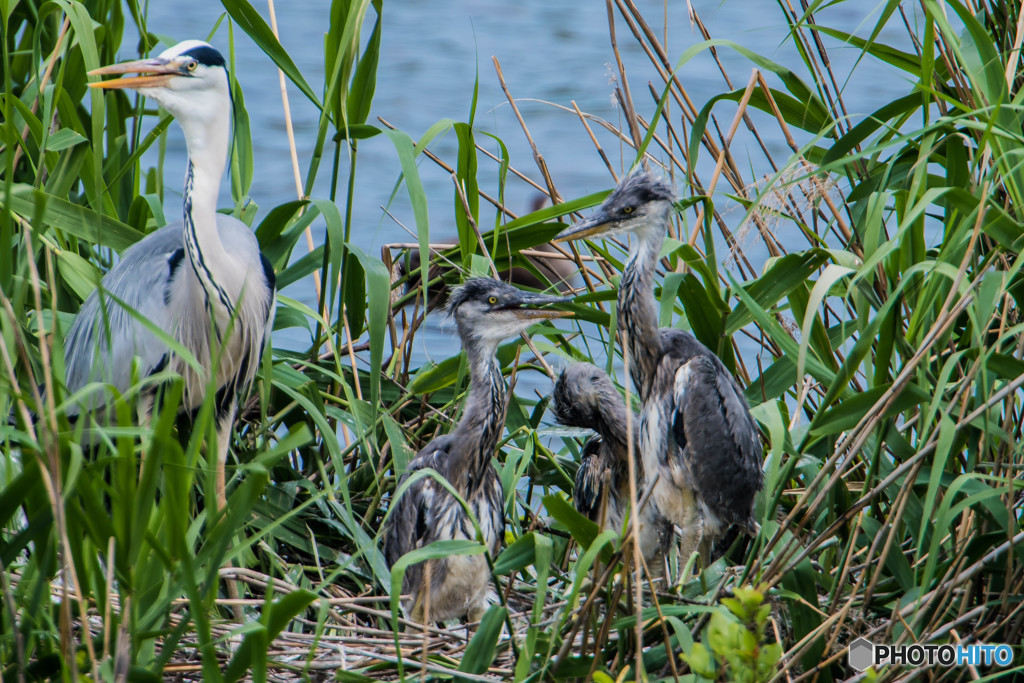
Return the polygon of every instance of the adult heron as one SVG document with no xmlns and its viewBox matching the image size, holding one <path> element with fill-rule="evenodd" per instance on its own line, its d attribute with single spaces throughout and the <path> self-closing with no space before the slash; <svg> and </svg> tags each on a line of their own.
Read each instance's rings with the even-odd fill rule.
<svg viewBox="0 0 1024 683">
<path fill-rule="evenodd" d="M 660 511 L 681 530 L 684 558 L 697 549 L 706 562 L 712 544 L 734 524 L 753 534 L 758 527 L 753 514 L 755 495 L 764 486 L 759 432 L 738 384 L 719 358 L 690 334 L 670 328 L 658 329 L 653 283 L 657 261 L 673 209 L 675 195 L 668 182 L 638 170 L 626 175 L 590 218 L 577 223 L 556 236 L 556 240 L 633 235 L 618 294 L 617 325 L 625 338 L 624 353 L 628 353 L 631 378 L 643 405 L 638 436 L 645 473 L 660 473 L 651 496 Z"/>
<path fill-rule="evenodd" d="M 492 555 L 499 551 L 504 537 L 504 491 L 491 460 L 504 426 L 507 407 L 506 385 L 495 354 L 500 341 L 523 332 L 536 321 L 567 316 L 570 312 L 541 308 L 567 299 L 522 291 L 510 285 L 490 278 L 474 278 L 453 291 L 447 304 L 447 313 L 455 320 L 462 346 L 466 353 L 470 377 L 470 388 L 461 417 L 452 433 L 432 439 L 414 458 L 399 483 L 400 488 L 412 473 L 429 467 L 446 479 L 465 501 L 479 525 L 485 543 Z M 407 567 L 401 592 L 411 597 L 402 603 L 408 617 L 422 623 L 466 617 L 477 622 L 485 610 L 490 573 L 486 560 L 481 555 L 465 556 L 455 555 Z M 444 487 L 429 476 L 415 480 L 404 493 L 392 501 L 384 533 L 384 555 L 389 568 L 408 552 L 439 540 L 476 539 L 475 526 L 466 511 Z"/>
<path fill-rule="evenodd" d="M 630 501 L 629 482 L 629 441 L 631 430 L 627 429 L 627 405 L 606 373 L 590 363 L 574 363 L 563 370 L 555 384 L 552 407 L 557 419 L 563 425 L 592 429 L 597 433 L 585 442 L 576 476 L 573 498 L 577 510 L 606 529 L 621 532 Z M 653 571 L 659 574 L 672 534 L 671 525 L 651 499 L 639 512 L 639 550 Z M 643 463 L 637 459 L 634 471 L 636 493 L 641 495 L 648 485 Z"/>
<path fill-rule="evenodd" d="M 183 221 L 159 228 L 126 250 L 83 305 L 65 340 L 66 386 L 73 393 L 92 381 L 102 381 L 123 392 L 130 387 L 135 372 L 144 377 L 168 368 L 184 377 L 183 410 L 197 411 L 211 386 L 216 392 L 216 498 L 220 509 L 226 503 L 224 470 L 239 395 L 248 389 L 257 369 L 272 326 L 275 303 L 275 275 L 251 231 L 242 221 L 216 213 L 218 192 L 228 156 L 232 107 L 226 63 L 221 53 L 205 42 L 190 40 L 179 43 L 153 58 L 95 69 L 90 75 L 122 75 L 120 79 L 89 83 L 93 87 L 108 89 L 133 89 L 157 102 L 173 115 L 184 131 L 188 155 L 183 194 Z M 199 363 L 197 370 L 174 351 L 139 318 L 144 318 L 190 353 Z M 148 419 L 154 404 L 155 392 L 143 395 L 142 418 Z M 102 408 L 103 400 L 94 400 L 79 410 L 92 411 Z"/>
</svg>

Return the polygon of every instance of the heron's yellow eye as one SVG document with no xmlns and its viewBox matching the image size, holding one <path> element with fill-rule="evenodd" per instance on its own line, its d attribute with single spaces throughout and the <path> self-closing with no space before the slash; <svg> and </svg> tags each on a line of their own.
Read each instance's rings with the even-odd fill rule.
<svg viewBox="0 0 1024 683">
<path fill-rule="evenodd" d="M 198 62 L 194 60 L 190 60 L 186 65 L 186 68 L 190 71 L 194 71 L 197 67 L 198 66 Z"/>
<path fill-rule="evenodd" d="M 627 206 L 622 209 L 623 214 L 630 214 L 633 212 L 634 208 L 631 206 Z"/>
<path fill-rule="evenodd" d="M 491 296 L 489 297 L 488 298 L 488 303 L 492 305 L 497 304 L 498 300 L 496 296 Z"/>
</svg>

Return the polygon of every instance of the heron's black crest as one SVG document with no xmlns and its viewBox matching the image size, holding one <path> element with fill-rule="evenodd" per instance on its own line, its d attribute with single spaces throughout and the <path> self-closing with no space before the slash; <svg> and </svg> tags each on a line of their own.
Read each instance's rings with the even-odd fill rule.
<svg viewBox="0 0 1024 683">
<path fill-rule="evenodd" d="M 642 204 L 653 201 L 660 200 L 675 201 L 675 193 L 670 183 L 655 174 L 641 171 L 634 171 L 623 178 L 618 186 L 608 200 L 623 201 L 628 201 L 635 204 Z"/>
<path fill-rule="evenodd" d="M 520 296 L 521 292 L 511 285 L 492 278 L 479 277 L 469 279 L 462 285 L 452 291 L 446 306 L 446 311 L 449 316 L 453 316 L 460 306 L 471 300 L 484 301 L 490 296 L 496 296 L 500 299 L 510 295 Z"/>
<path fill-rule="evenodd" d="M 188 56 L 194 59 L 200 64 L 209 67 L 223 67 L 227 72 L 226 60 L 218 50 L 208 45 L 199 45 L 180 54 L 183 56 Z M 229 72 L 228 76 L 229 82 L 228 94 L 232 125 L 231 138 L 229 149 L 234 149 L 234 135 L 236 127 L 237 112 L 235 104 L 232 81 Z M 275 288 L 275 281 L 269 278 L 271 289 Z"/>
<path fill-rule="evenodd" d="M 598 394 L 602 381 L 607 382 L 606 376 L 597 368 L 587 363 L 576 363 L 563 370 L 555 384 L 553 395 L 553 408 L 557 420 L 562 424 L 569 426 L 595 428 L 597 421 L 596 413 L 600 400 Z"/>
<path fill-rule="evenodd" d="M 201 64 L 207 66 L 213 66 L 226 67 L 226 61 L 220 52 L 214 48 L 209 46 L 198 46 L 183 53 L 183 55 L 187 55 L 191 57 Z"/>
<path fill-rule="evenodd" d="M 625 404 L 608 375 L 602 370 L 589 363 L 574 363 L 564 369 L 555 384 L 552 405 L 557 420 L 562 424 L 575 427 L 590 428 L 605 434 L 613 440 L 618 439 L 625 441 Z"/>
</svg>

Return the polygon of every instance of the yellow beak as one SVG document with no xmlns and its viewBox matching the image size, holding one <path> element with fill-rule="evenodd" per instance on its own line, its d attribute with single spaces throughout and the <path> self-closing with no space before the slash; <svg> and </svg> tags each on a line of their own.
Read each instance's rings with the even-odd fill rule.
<svg viewBox="0 0 1024 683">
<path fill-rule="evenodd" d="M 573 315 L 572 311 L 549 309 L 518 309 L 517 313 L 520 318 L 527 319 L 552 319 L 569 317 Z"/>
<path fill-rule="evenodd" d="M 179 68 L 173 64 L 155 59 L 146 59 L 103 67 L 90 71 L 88 75 L 95 76 L 122 74 L 141 74 L 137 76 L 127 76 L 114 80 L 90 82 L 88 86 L 103 89 L 133 89 L 164 86 L 175 75 L 180 75 Z"/>
<path fill-rule="evenodd" d="M 602 235 L 608 231 L 609 227 L 607 221 L 596 221 L 588 219 L 569 227 L 555 236 L 551 242 L 559 242 L 583 239 Z"/>
<path fill-rule="evenodd" d="M 554 319 L 572 316 L 574 312 L 542 307 L 552 304 L 572 301 L 569 297 L 554 296 L 527 292 L 519 292 L 518 298 L 501 307 L 514 313 L 516 317 L 524 320 L 531 319 Z"/>
</svg>

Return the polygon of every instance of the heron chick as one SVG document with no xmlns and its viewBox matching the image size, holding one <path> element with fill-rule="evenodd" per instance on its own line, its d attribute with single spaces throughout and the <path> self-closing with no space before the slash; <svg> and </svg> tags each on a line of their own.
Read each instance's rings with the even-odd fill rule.
<svg viewBox="0 0 1024 683">
<path fill-rule="evenodd" d="M 738 383 L 718 357 L 690 334 L 670 328 L 659 329 L 653 281 L 659 254 L 674 208 L 675 193 L 666 181 L 638 170 L 626 175 L 590 218 L 577 223 L 556 236 L 556 240 L 633 235 L 618 294 L 617 323 L 629 361 L 631 378 L 642 404 L 639 434 L 639 448 L 645 473 L 659 475 L 651 496 L 659 511 L 681 530 L 684 558 L 697 549 L 706 563 L 712 544 L 734 524 L 753 534 L 758 527 L 754 517 L 754 497 L 763 486 L 762 451 L 758 430 Z"/>
<path fill-rule="evenodd" d="M 211 383 L 216 393 L 216 499 L 221 508 L 225 503 L 225 464 L 239 395 L 247 391 L 255 375 L 273 323 L 276 296 L 274 272 L 248 225 L 216 212 L 220 183 L 228 158 L 232 105 L 226 62 L 220 52 L 205 42 L 190 40 L 175 45 L 156 57 L 96 69 L 90 75 L 122 75 L 119 79 L 89 83 L 93 87 L 107 89 L 133 89 L 154 100 L 174 116 L 184 132 L 188 155 L 183 194 L 183 220 L 152 232 L 125 251 L 82 306 L 65 339 L 66 386 L 71 393 L 99 380 L 122 392 L 131 387 L 135 357 L 143 378 L 168 368 L 184 377 L 183 410 L 191 412 L 201 407 Z M 190 353 L 200 364 L 198 371 L 139 319 L 140 315 Z M 72 413 L 98 413 L 107 399 L 94 397 Z M 142 417 L 148 420 L 156 391 L 143 395 Z"/>
<path fill-rule="evenodd" d="M 418 453 L 399 482 L 399 489 L 412 473 L 430 467 L 450 483 L 467 504 L 482 533 L 484 542 L 492 556 L 499 551 L 504 537 L 504 492 L 492 459 L 504 426 L 507 407 L 507 390 L 496 355 L 500 341 L 519 334 L 538 321 L 571 315 L 566 311 L 542 308 L 568 299 L 525 292 L 503 282 L 487 278 L 475 278 L 452 291 L 446 312 L 455 320 L 470 372 L 470 388 L 461 417 L 452 433 L 435 438 Z M 490 571 L 483 555 L 455 555 L 409 566 L 404 575 L 402 594 L 410 597 L 402 603 L 407 616 L 421 623 L 467 617 L 477 622 L 485 610 Z M 477 539 L 471 516 L 445 488 L 429 476 L 417 480 L 392 503 L 384 530 L 384 556 L 390 568 L 406 553 L 439 540 Z"/>
<path fill-rule="evenodd" d="M 630 502 L 629 477 L 630 438 L 634 435 L 639 422 L 635 417 L 627 429 L 627 405 L 608 375 L 591 363 L 574 363 L 563 370 L 556 383 L 553 394 L 553 410 L 559 423 L 569 426 L 592 429 L 597 433 L 585 442 L 575 480 L 573 499 L 577 510 L 606 529 L 621 533 Z M 671 524 L 660 513 L 652 500 L 648 500 L 639 513 L 639 549 L 653 573 L 659 575 L 671 537 Z M 636 493 L 639 497 L 648 485 L 642 462 L 637 459 L 634 472 Z"/>
</svg>

